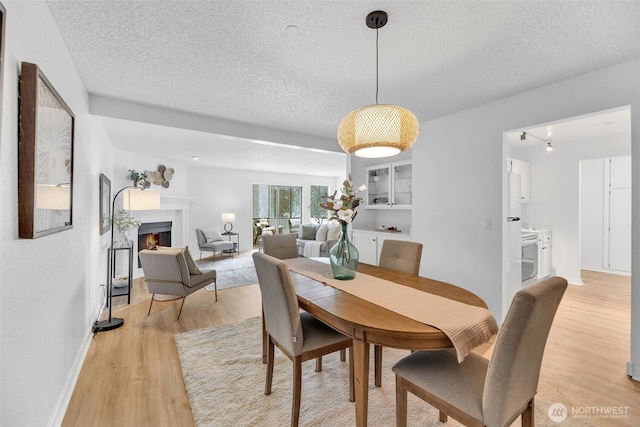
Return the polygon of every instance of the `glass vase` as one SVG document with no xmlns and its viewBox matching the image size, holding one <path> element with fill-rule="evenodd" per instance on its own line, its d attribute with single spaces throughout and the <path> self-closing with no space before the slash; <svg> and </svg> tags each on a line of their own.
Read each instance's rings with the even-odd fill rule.
<svg viewBox="0 0 640 427">
<path fill-rule="evenodd" d="M 116 243 L 120 246 L 128 246 L 130 242 L 129 238 L 128 233 L 127 234 L 128 229 L 124 229 L 118 228 L 118 238 Z"/>
<path fill-rule="evenodd" d="M 350 241 L 348 237 L 347 228 L 347 224 L 341 224 L 341 234 L 337 243 L 330 249 L 329 254 L 330 261 L 334 278 L 340 280 L 350 280 L 355 277 L 359 254 L 357 249 Z"/>
</svg>

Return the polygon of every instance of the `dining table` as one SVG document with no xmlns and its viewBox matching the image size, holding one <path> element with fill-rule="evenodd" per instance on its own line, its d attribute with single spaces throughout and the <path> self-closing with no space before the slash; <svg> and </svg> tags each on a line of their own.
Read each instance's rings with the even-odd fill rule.
<svg viewBox="0 0 640 427">
<path fill-rule="evenodd" d="M 443 330 L 394 311 L 328 284 L 329 280 L 323 280 L 301 271 L 298 264 L 312 262 L 301 257 L 299 260 L 284 260 L 288 263 L 300 307 L 328 325 L 353 339 L 352 355 L 354 375 L 356 426 L 363 427 L 367 425 L 368 404 L 370 345 L 410 350 L 431 350 L 451 348 L 453 344 L 449 337 Z M 357 269 L 357 275 L 362 282 L 370 278 L 382 279 L 398 287 L 406 287 L 463 304 L 462 309 L 480 307 L 488 312 L 486 303 L 474 293 L 455 285 L 441 281 L 388 269 L 359 262 Z M 493 326 L 490 336 L 497 331 L 497 326 Z M 491 319 L 495 321 L 489 312 Z"/>
</svg>

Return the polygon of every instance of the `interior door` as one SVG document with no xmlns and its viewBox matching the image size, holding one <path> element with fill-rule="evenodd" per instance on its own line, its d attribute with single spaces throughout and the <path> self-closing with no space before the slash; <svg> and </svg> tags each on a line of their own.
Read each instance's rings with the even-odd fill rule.
<svg viewBox="0 0 640 427">
<path fill-rule="evenodd" d="M 631 188 L 610 189 L 610 206 L 609 253 L 609 268 L 627 272 L 631 272 L 631 214 L 632 210 L 631 203 Z"/>
</svg>

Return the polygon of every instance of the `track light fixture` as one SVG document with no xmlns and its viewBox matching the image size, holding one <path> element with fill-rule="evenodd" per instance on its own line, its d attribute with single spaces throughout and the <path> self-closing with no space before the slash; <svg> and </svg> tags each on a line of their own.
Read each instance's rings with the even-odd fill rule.
<svg viewBox="0 0 640 427">
<path fill-rule="evenodd" d="M 539 140 L 547 144 L 546 150 L 548 151 L 552 151 L 553 150 L 553 146 L 550 138 L 548 139 L 544 139 L 530 133 L 525 132 L 523 131 L 520 136 L 520 141 L 525 141 L 527 136 L 530 136 Z"/>
</svg>

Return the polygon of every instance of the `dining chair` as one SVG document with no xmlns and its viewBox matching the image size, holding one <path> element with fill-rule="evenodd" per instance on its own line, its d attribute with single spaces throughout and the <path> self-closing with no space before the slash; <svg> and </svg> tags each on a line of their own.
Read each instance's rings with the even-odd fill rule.
<svg viewBox="0 0 640 427">
<path fill-rule="evenodd" d="M 411 274 L 418 275 L 420 266 L 423 244 L 417 242 L 385 239 L 382 246 L 378 265 L 381 267 Z"/>
<path fill-rule="evenodd" d="M 299 254 L 297 245 L 296 234 L 283 234 L 279 235 L 263 235 L 263 253 L 279 259 L 298 258 Z M 319 372 L 322 370 L 322 356 L 319 356 L 316 361 L 316 371 Z M 263 337 L 263 354 L 266 354 L 266 345 L 267 347 L 266 334 Z M 342 349 L 340 353 L 341 360 L 344 361 L 346 357 L 346 350 Z"/>
<path fill-rule="evenodd" d="M 417 242 L 387 239 L 385 239 L 382 246 L 378 266 L 389 269 L 414 275 L 418 275 L 420 266 L 423 244 Z M 377 387 L 381 387 L 382 369 L 382 346 L 378 345 L 374 345 L 374 382 Z"/>
<path fill-rule="evenodd" d="M 418 351 L 400 360 L 392 369 L 396 375 L 396 427 L 407 426 L 407 393 L 410 392 L 439 410 L 439 420 L 446 423 L 448 415 L 467 426 L 509 426 L 518 416 L 522 416 L 522 426 L 534 426 L 534 399 L 537 389 L 541 363 L 548 334 L 557 309 L 567 286 L 567 281 L 560 277 L 552 277 L 517 292 L 497 337 L 492 357 L 488 360 L 474 353 L 469 354 L 462 363 L 458 363 L 456 352 L 452 349 L 433 351 Z"/>
<path fill-rule="evenodd" d="M 265 395 L 271 394 L 274 365 L 274 346 L 278 347 L 293 363 L 293 390 L 291 420 L 291 427 L 297 426 L 299 421 L 302 383 L 302 363 L 311 359 L 343 349 L 349 349 L 349 400 L 354 401 L 352 347 L 352 339 L 336 331 L 308 313 L 300 311 L 295 290 L 287 264 L 283 261 L 268 255 L 257 252 L 252 255 L 262 296 L 263 311 L 268 344 Z"/>
<path fill-rule="evenodd" d="M 297 245 L 296 234 L 276 234 L 272 235 L 263 235 L 263 253 L 279 259 L 298 258 L 298 249 Z"/>
</svg>

